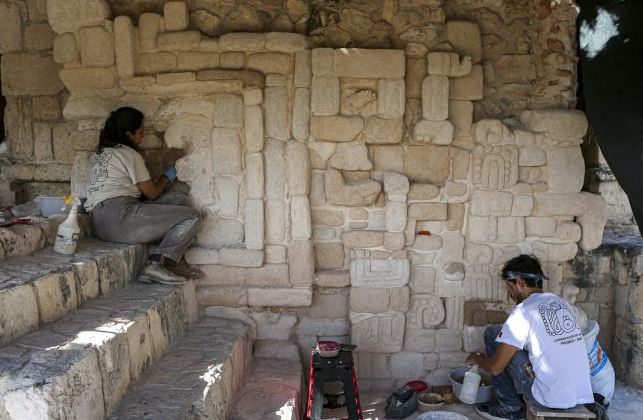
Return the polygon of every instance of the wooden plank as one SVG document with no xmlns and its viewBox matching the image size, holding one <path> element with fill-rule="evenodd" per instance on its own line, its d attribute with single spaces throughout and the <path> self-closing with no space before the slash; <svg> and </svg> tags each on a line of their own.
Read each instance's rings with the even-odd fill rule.
<svg viewBox="0 0 643 420">
<path fill-rule="evenodd" d="M 578 405 L 569 409 L 561 410 L 563 409 L 551 409 L 547 408 L 543 409 L 538 409 L 528 404 L 528 408 L 530 412 L 534 417 L 539 418 L 545 418 L 549 417 L 558 418 L 586 418 L 591 419 L 596 418 L 596 415 L 588 410 L 582 405 Z"/>
</svg>

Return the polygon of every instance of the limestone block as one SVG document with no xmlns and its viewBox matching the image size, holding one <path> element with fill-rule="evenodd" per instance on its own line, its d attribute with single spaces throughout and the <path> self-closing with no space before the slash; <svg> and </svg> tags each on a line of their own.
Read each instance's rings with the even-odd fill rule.
<svg viewBox="0 0 643 420">
<path fill-rule="evenodd" d="M 257 312 L 252 312 L 252 318 L 257 326 L 257 340 L 277 339 L 278 340 L 288 340 L 292 338 L 294 331 L 294 327 L 297 322 L 297 317 L 291 314 L 285 313 Z"/>
<path fill-rule="evenodd" d="M 74 32 L 79 28 L 92 26 L 102 24 L 104 20 L 110 18 L 110 9 L 108 3 L 102 0 L 53 0 L 47 2 L 47 13 L 48 21 L 54 31 L 59 34 L 67 32 Z"/>
<path fill-rule="evenodd" d="M 218 257 L 218 264 L 223 266 L 246 267 L 252 267 L 256 268 L 262 266 L 264 262 L 264 253 L 260 250 L 255 250 L 235 248 L 223 248 L 219 250 Z"/>
<path fill-rule="evenodd" d="M 446 312 L 445 323 L 445 327 L 449 329 L 463 330 L 464 326 L 464 297 L 451 297 L 445 299 L 445 306 Z M 462 361 L 461 355 L 457 353 L 457 363 L 458 363 L 455 367 L 461 365 Z M 467 355 L 462 355 L 465 357 Z"/>
<path fill-rule="evenodd" d="M 167 52 L 161 52 L 157 53 L 145 53 L 139 55 L 138 71 L 142 74 L 152 74 L 170 72 L 176 68 L 177 63 L 177 59 L 174 54 Z"/>
<path fill-rule="evenodd" d="M 18 51 L 22 49 L 21 13 L 19 5 L 3 3 L 0 6 L 0 53 L 4 54 L 9 52 Z"/>
<path fill-rule="evenodd" d="M 309 199 L 307 195 L 292 196 L 291 207 L 291 234 L 293 239 L 300 240 L 310 240 L 312 235 L 312 225 L 311 220 Z"/>
<path fill-rule="evenodd" d="M 39 95 L 55 95 L 65 87 L 58 76 L 58 68 L 51 55 L 23 54 L 11 54 L 3 55 L 1 72 L 2 82 L 2 91 L 4 96 Z"/>
<path fill-rule="evenodd" d="M 443 203 L 413 203 L 409 205 L 408 212 L 408 217 L 412 219 L 421 220 L 447 220 L 447 204 Z"/>
<path fill-rule="evenodd" d="M 265 157 L 264 161 L 265 165 L 265 185 L 266 197 L 270 199 L 283 200 L 284 198 L 286 179 L 286 159 L 285 144 L 279 140 L 268 139 L 266 143 Z"/>
<path fill-rule="evenodd" d="M 136 38 L 136 31 L 131 20 L 128 16 L 117 16 L 114 21 L 114 40 L 116 65 L 119 76 L 124 77 L 133 77 L 136 72 L 137 56 L 138 54 Z"/>
<path fill-rule="evenodd" d="M 450 99 L 455 100 L 475 101 L 483 98 L 483 71 L 481 65 L 473 65 L 471 72 L 467 75 L 462 77 L 449 79 L 449 93 Z"/>
<path fill-rule="evenodd" d="M 538 257 L 540 261 L 551 262 L 564 262 L 572 259 L 576 256 L 578 249 L 577 243 L 566 243 L 562 244 L 556 243 L 549 243 L 541 241 L 532 241 L 533 249 L 533 253 Z"/>
<path fill-rule="evenodd" d="M 536 216 L 532 217 L 525 217 L 525 231 L 527 236 L 550 236 L 554 234 L 556 228 L 557 222 L 555 218 L 551 217 L 539 217 Z"/>
<path fill-rule="evenodd" d="M 575 193 L 580 191 L 583 185 L 585 172 L 585 163 L 580 146 L 574 146 L 570 147 L 558 147 L 546 149 L 548 167 L 547 165 L 548 173 L 547 181 L 548 187 L 548 192 L 555 193 Z"/>
<path fill-rule="evenodd" d="M 345 222 L 345 217 L 343 212 L 338 210 L 322 209 L 313 209 L 312 212 L 313 225 L 335 226 L 343 226 Z"/>
<path fill-rule="evenodd" d="M 336 269 L 341 269 L 344 265 L 344 248 L 342 243 L 334 242 L 330 243 L 322 242 L 315 243 L 315 249 L 316 267 L 321 270 Z"/>
<path fill-rule="evenodd" d="M 201 40 L 201 33 L 197 31 L 182 31 L 180 32 L 165 32 L 158 35 L 157 44 L 158 49 L 162 51 L 187 51 L 197 49 Z"/>
<path fill-rule="evenodd" d="M 111 67 L 114 63 L 114 41 L 113 34 L 101 26 L 81 28 L 78 33 L 79 37 L 80 51 L 81 63 L 86 66 L 103 67 Z"/>
<path fill-rule="evenodd" d="M 166 31 L 181 31 L 187 29 L 190 21 L 186 2 L 180 1 L 171 1 L 165 3 L 163 11 L 164 27 Z"/>
<path fill-rule="evenodd" d="M 30 23 L 25 29 L 24 38 L 25 48 L 33 50 L 51 50 L 53 43 L 53 39 L 55 35 L 47 23 Z"/>
<path fill-rule="evenodd" d="M 308 143 L 309 155 L 310 155 L 311 167 L 314 169 L 325 169 L 328 160 L 335 150 L 337 144 L 326 142 L 316 141 L 314 142 Z"/>
<path fill-rule="evenodd" d="M 308 89 L 301 88 L 295 90 L 295 94 L 293 102 L 292 129 L 293 137 L 298 140 L 304 142 L 308 140 L 310 134 L 309 129 L 309 124 L 311 112 L 310 106 L 311 100 L 310 90 Z"/>
<path fill-rule="evenodd" d="M 288 268 L 288 264 L 266 264 L 258 268 L 250 268 L 232 267 L 216 265 L 202 265 L 201 267 L 206 277 L 200 281 L 201 285 L 208 286 L 235 285 L 281 287 L 290 287 Z M 195 248 L 190 248 L 189 253 Z"/>
<path fill-rule="evenodd" d="M 138 32 L 139 48 L 141 52 L 151 52 L 156 50 L 157 42 L 157 38 L 160 31 L 162 18 L 159 14 L 153 13 L 144 13 L 140 15 L 138 23 Z"/>
<path fill-rule="evenodd" d="M 541 166 L 547 164 L 547 156 L 544 149 L 535 145 L 528 145 L 519 147 L 519 165 L 528 167 L 533 166 Z"/>
<path fill-rule="evenodd" d="M 525 129 L 539 133 L 545 133 L 548 137 L 552 137 L 561 141 L 572 142 L 567 145 L 580 144 L 582 138 L 587 131 L 588 124 L 586 116 L 582 111 L 576 110 L 539 110 L 537 111 L 523 111 L 520 115 L 520 121 Z"/>
<path fill-rule="evenodd" d="M 289 54 L 273 52 L 268 52 L 264 53 L 257 53 L 249 55 L 247 61 L 246 68 L 250 70 L 256 70 L 262 73 L 267 74 L 273 73 L 278 74 L 287 74 L 292 72 L 292 56 Z"/>
<path fill-rule="evenodd" d="M 62 316 L 78 307 L 76 284 L 73 271 L 60 274 L 56 273 L 41 278 L 33 283 L 38 303 L 38 311 L 41 322 L 45 323 L 54 321 Z"/>
<path fill-rule="evenodd" d="M 338 293 L 315 293 L 313 296 L 313 302 L 309 313 L 312 318 L 335 319 L 348 318 L 348 304 L 346 295 Z"/>
<path fill-rule="evenodd" d="M 466 352 L 485 352 L 484 335 L 484 331 L 486 327 L 482 327 L 470 326 L 466 325 L 468 326 L 464 326 L 463 337 L 463 350 Z"/>
<path fill-rule="evenodd" d="M 491 190 L 495 190 L 506 189 L 516 184 L 518 180 L 518 149 L 514 146 L 507 145 L 505 146 L 475 146 L 472 161 L 473 170 L 472 179 L 474 186 L 482 189 Z"/>
<path fill-rule="evenodd" d="M 417 183 L 410 184 L 408 195 L 408 200 L 430 200 L 438 196 L 440 191 L 439 187 L 437 185 Z"/>
<path fill-rule="evenodd" d="M 312 242 L 308 241 L 292 241 L 288 248 L 288 253 L 289 275 L 291 284 L 295 287 L 312 287 L 315 269 L 315 251 Z"/>
<path fill-rule="evenodd" d="M 496 57 L 494 61 L 493 68 L 494 75 L 497 80 L 503 83 L 513 83 L 528 84 L 533 81 L 538 77 L 532 56 L 528 54 L 503 54 Z"/>
<path fill-rule="evenodd" d="M 285 230 L 285 207 L 283 199 L 273 199 L 265 201 L 266 221 L 266 239 L 268 243 L 279 243 L 284 240 Z"/>
<path fill-rule="evenodd" d="M 177 70 L 187 70 L 191 71 L 202 70 L 206 70 L 219 67 L 219 54 L 207 52 L 196 52 L 185 51 L 177 53 Z M 199 73 L 199 80 L 202 80 L 203 74 Z M 253 104 L 245 103 L 249 106 Z"/>
<path fill-rule="evenodd" d="M 571 222 L 559 222 L 555 230 L 555 237 L 560 240 L 563 241 L 578 242 L 581 238 L 581 227 L 577 223 Z"/>
<path fill-rule="evenodd" d="M 263 249 L 264 235 L 264 205 L 262 199 L 246 199 L 245 204 L 244 224 L 245 236 L 244 234 L 246 248 L 250 250 L 259 250 Z"/>
<path fill-rule="evenodd" d="M 472 61 L 470 56 L 464 56 L 461 61 L 457 53 L 449 52 L 431 52 L 427 54 L 428 70 L 428 75 L 434 75 L 452 77 L 460 77 L 465 76 L 471 72 L 472 66 Z"/>
<path fill-rule="evenodd" d="M 199 287 L 198 304 L 204 306 L 215 306 L 238 307 L 247 306 L 247 292 L 245 288 L 228 286 L 218 287 Z"/>
<path fill-rule="evenodd" d="M 427 73 L 427 63 L 425 59 L 411 58 L 407 57 L 406 66 L 405 86 L 406 90 L 406 98 L 420 99 L 421 97 L 422 83 Z"/>
<path fill-rule="evenodd" d="M 312 116 L 310 123 L 310 134 L 317 140 L 323 141 L 346 142 L 353 140 L 364 128 L 364 122 L 362 118 L 358 117 L 328 116 Z"/>
<path fill-rule="evenodd" d="M 410 265 L 408 259 L 372 259 L 367 256 L 355 258 L 351 259 L 351 285 L 354 287 L 397 287 L 404 286 L 408 283 L 410 272 Z"/>
<path fill-rule="evenodd" d="M 473 63 L 479 63 L 482 57 L 481 36 L 479 27 L 476 23 L 467 21 L 459 21 L 451 20 L 446 23 L 446 34 L 448 42 L 459 55 L 469 55 L 472 59 Z"/>
<path fill-rule="evenodd" d="M 260 105 L 263 101 L 263 93 L 262 89 L 255 88 L 244 89 L 243 93 L 244 101 L 244 105 L 249 106 L 256 105 Z"/>
<path fill-rule="evenodd" d="M 493 145 L 496 144 L 513 143 L 515 139 L 513 134 L 505 124 L 499 120 L 485 119 L 477 122 L 474 127 L 473 132 L 476 143 Z"/>
<path fill-rule="evenodd" d="M 496 241 L 497 237 L 497 217 L 490 217 L 470 215 L 467 220 L 467 237 L 471 242 L 478 243 L 491 243 Z"/>
<path fill-rule="evenodd" d="M 469 101 L 450 100 L 448 110 L 449 116 L 449 120 L 453 125 L 453 137 L 471 137 L 473 116 L 473 103 Z"/>
<path fill-rule="evenodd" d="M 405 241 L 406 241 L 404 232 L 400 233 L 394 232 L 386 232 L 384 236 L 385 236 L 384 243 L 383 245 L 385 249 L 395 251 L 403 249 L 405 245 Z"/>
<path fill-rule="evenodd" d="M 439 329 L 436 333 L 436 351 L 439 352 L 460 351 L 462 348 L 462 331 L 454 329 Z"/>
<path fill-rule="evenodd" d="M 464 237 L 461 233 L 457 232 L 446 232 L 441 235 L 443 240 L 443 245 L 440 257 L 440 262 L 444 265 L 450 262 L 460 262 L 463 260 L 464 242 Z"/>
<path fill-rule="evenodd" d="M 294 83 L 295 88 L 306 88 L 310 87 L 312 75 L 311 50 L 303 50 L 301 51 L 297 51 L 295 55 Z"/>
<path fill-rule="evenodd" d="M 506 244 L 509 243 L 518 243 L 523 241 L 525 237 L 525 232 L 524 217 L 498 217 L 498 229 L 497 242 Z"/>
<path fill-rule="evenodd" d="M 310 306 L 312 302 L 312 288 L 248 288 L 248 302 L 250 306 L 273 306 L 296 307 L 303 307 Z"/>
<path fill-rule="evenodd" d="M 404 232 L 407 222 L 407 207 L 405 202 L 394 201 L 388 203 L 386 207 L 386 230 L 389 232 Z"/>
<path fill-rule="evenodd" d="M 432 121 L 439 121 L 446 120 L 448 116 L 449 90 L 449 79 L 445 76 L 439 76 L 429 75 L 424 80 L 422 84 L 422 114 L 425 119 Z"/>
<path fill-rule="evenodd" d="M 285 246 L 275 245 L 266 245 L 265 248 L 265 258 L 267 264 L 281 264 L 286 262 L 287 249 Z"/>
<path fill-rule="evenodd" d="M 431 294 L 415 294 L 411 296 L 409 310 L 407 316 L 407 322 L 406 326 L 408 330 L 421 330 L 434 328 L 443 322 L 445 317 L 445 308 L 442 299 Z"/>
<path fill-rule="evenodd" d="M 447 211 L 448 211 L 448 218 L 446 222 L 445 227 L 447 231 L 460 231 L 463 225 L 465 212 L 465 207 L 464 203 L 449 203 Z"/>
<path fill-rule="evenodd" d="M 493 257 L 493 250 L 490 246 L 481 244 L 476 244 L 468 242 L 465 247 L 465 259 L 472 265 L 486 265 L 491 264 Z"/>
<path fill-rule="evenodd" d="M 380 79 L 378 85 L 378 91 L 377 95 L 378 105 L 378 115 L 387 119 L 399 119 L 404 115 L 405 105 L 405 87 L 404 80 Z"/>
<path fill-rule="evenodd" d="M 422 146 L 410 146 L 406 152 L 404 168 L 404 172 L 411 182 L 428 183 L 439 184 L 445 181 L 449 174 L 449 159 L 448 157 L 449 151 L 448 147 L 431 145 L 424 145 Z"/>
<path fill-rule="evenodd" d="M 533 194 L 515 194 L 513 200 L 511 215 L 514 216 L 527 216 L 531 215 L 533 208 Z"/>
<path fill-rule="evenodd" d="M 226 69 L 243 69 L 246 64 L 246 55 L 242 52 L 234 52 L 222 52 L 219 57 L 220 67 Z"/>
<path fill-rule="evenodd" d="M 401 142 L 404 128 L 402 119 L 386 119 L 373 116 L 367 119 L 366 123 L 366 127 L 364 131 L 364 141 L 368 144 L 395 144 Z"/>
<path fill-rule="evenodd" d="M 507 216 L 511 215 L 513 196 L 511 193 L 503 191 L 485 191 L 477 190 L 472 193 L 470 211 L 471 214 L 477 216 Z"/>
<path fill-rule="evenodd" d="M 340 171 L 333 169 L 327 169 L 325 176 L 325 189 L 327 201 L 332 204 L 346 206 L 352 206 L 356 207 L 363 206 L 367 206 L 375 202 L 382 186 L 379 182 L 372 180 L 350 183 L 345 183 L 343 176 Z"/>
<path fill-rule="evenodd" d="M 311 109 L 314 115 L 335 115 L 339 113 L 340 99 L 340 83 L 338 78 L 334 77 L 323 77 L 315 76 L 312 78 L 311 97 Z"/>
<path fill-rule="evenodd" d="M 404 312 L 408 310 L 410 294 L 408 287 L 394 288 L 379 288 L 357 287 L 351 289 L 350 302 L 350 308 L 352 312 L 368 313 L 375 314 L 390 311 L 397 311 Z"/>
<path fill-rule="evenodd" d="M 265 92 L 264 108 L 265 116 L 265 134 L 269 137 L 284 141 L 288 140 L 289 136 L 288 123 L 288 96 L 286 87 L 266 87 Z"/>
<path fill-rule="evenodd" d="M 291 196 L 300 195 L 308 195 L 310 191 L 311 170 L 308 150 L 305 144 L 295 141 L 289 141 L 286 145 L 287 174 L 288 186 L 288 191 Z"/>
<path fill-rule="evenodd" d="M 532 214 L 534 216 L 564 216 L 575 215 L 577 223 L 581 226 L 582 234 L 580 245 L 581 249 L 586 250 L 594 249 L 600 245 L 602 238 L 602 234 L 606 219 L 606 203 L 602 197 L 590 193 L 583 192 L 571 194 L 558 194 L 534 193 L 534 208 Z"/>
<path fill-rule="evenodd" d="M 214 127 L 233 128 L 240 128 L 243 126 L 244 112 L 243 99 L 240 95 L 232 94 L 219 94 L 215 96 L 215 109 L 213 117 Z M 256 124 L 256 119 L 250 122 Z"/>
<path fill-rule="evenodd" d="M 160 74 L 156 75 L 156 81 L 159 86 L 169 86 L 183 84 L 196 81 L 196 74 L 192 72 L 172 72 L 174 73 Z"/>
<path fill-rule="evenodd" d="M 257 105 L 253 105 L 251 106 L 245 106 L 243 119 L 244 127 L 244 136 L 246 151 L 249 153 L 254 153 L 259 152 L 263 149 L 264 141 L 264 126 L 263 115 L 261 107 Z"/>
<path fill-rule="evenodd" d="M 307 48 L 307 37 L 301 34 L 278 32 L 270 32 L 265 34 L 265 48 L 268 50 L 289 53 L 295 53 Z"/>
<path fill-rule="evenodd" d="M 350 274 L 348 270 L 317 270 L 315 277 L 315 284 L 320 287 L 325 287 L 334 288 L 345 287 L 350 285 Z"/>
<path fill-rule="evenodd" d="M 312 66 L 312 74 L 316 76 L 323 77 L 335 77 L 335 57 L 334 50 L 330 48 L 317 48 L 312 50 L 311 60 Z"/>
<path fill-rule="evenodd" d="M 345 231 L 342 236 L 342 240 L 347 250 L 355 248 L 364 248 L 377 247 L 383 244 L 383 233 L 375 231 Z"/>
<path fill-rule="evenodd" d="M 447 145 L 452 142 L 454 134 L 454 127 L 452 123 L 446 120 L 442 121 L 437 121 L 423 120 L 416 124 L 413 130 L 413 141 L 417 143 L 430 143 L 438 145 Z"/>
<path fill-rule="evenodd" d="M 334 153 L 330 158 L 329 161 L 330 166 L 342 170 L 369 170 L 372 168 L 372 164 L 367 155 L 368 151 L 365 145 L 357 143 L 341 143 L 338 144 Z"/>
<path fill-rule="evenodd" d="M 376 79 L 403 79 L 405 70 L 405 59 L 404 52 L 400 50 L 370 49 L 364 49 L 347 48 L 335 50 L 335 69 L 337 77 Z"/>
<path fill-rule="evenodd" d="M 34 289 L 30 287 L 16 287 L 16 288 L 5 290 L 0 294 L 0 325 L 2 325 L 3 333 L 0 339 L 0 344 L 4 345 L 13 339 L 37 329 L 39 324 L 38 305 L 36 299 L 36 294 Z"/>
<path fill-rule="evenodd" d="M 351 325 L 351 343 L 375 353 L 396 353 L 402 350 L 404 339 L 404 335 L 405 319 L 404 314 L 397 312 L 391 312 L 375 315 L 350 312 Z"/>
<path fill-rule="evenodd" d="M 436 272 L 435 268 L 427 266 L 419 266 L 413 265 L 411 268 L 411 274 L 409 286 L 413 293 L 433 293 L 435 290 Z"/>
<path fill-rule="evenodd" d="M 91 171 L 91 158 L 94 153 L 88 152 L 75 152 L 74 161 L 72 168 L 71 179 L 71 192 L 78 197 L 86 197 L 87 191 L 87 186 Z"/>
<path fill-rule="evenodd" d="M 238 130 L 230 128 L 214 128 L 212 132 L 212 164 L 215 175 L 238 175 L 241 171 L 241 145 Z"/>
<path fill-rule="evenodd" d="M 420 353 L 404 351 L 404 352 L 393 354 L 391 357 L 391 373 L 393 378 L 406 380 L 413 379 L 422 379 L 425 373 L 424 366 L 424 355 Z"/>
<path fill-rule="evenodd" d="M 341 95 L 340 112 L 344 115 L 359 115 L 365 118 L 372 116 L 376 116 L 378 112 L 377 86 L 377 82 L 373 80 L 362 80 L 344 79 L 341 84 Z"/>
<path fill-rule="evenodd" d="M 373 171 L 381 173 L 389 171 L 403 173 L 404 171 L 404 149 L 400 146 L 373 146 L 371 147 L 373 158 L 373 165 L 374 163 Z"/>
<path fill-rule="evenodd" d="M 318 340 L 333 340 L 348 343 L 347 339 L 350 332 L 350 325 L 347 319 L 316 319 L 305 317 L 300 319 L 297 329 L 297 336 L 300 347 L 306 354 L 316 344 Z"/>
<path fill-rule="evenodd" d="M 444 280 L 448 282 L 455 282 L 463 280 L 465 277 L 465 267 L 463 263 L 457 262 L 448 262 L 443 267 Z"/>
<path fill-rule="evenodd" d="M 367 227 L 373 230 L 386 230 L 386 215 L 385 211 L 377 210 L 373 211 L 369 212 L 368 222 L 352 221 L 349 224 L 349 228 L 354 229 L 362 229 Z M 381 195 L 379 196 L 382 197 L 382 201 L 384 201 L 383 196 Z"/>
<path fill-rule="evenodd" d="M 260 33 L 240 32 L 234 32 L 222 35 L 219 39 L 219 47 L 221 50 L 240 51 L 245 51 L 262 50 L 265 45 L 265 35 Z"/>
<path fill-rule="evenodd" d="M 442 238 L 440 236 L 432 235 L 417 235 L 413 244 L 412 249 L 415 251 L 432 251 L 437 250 L 441 248 L 443 244 Z"/>
<path fill-rule="evenodd" d="M 445 197 L 449 203 L 459 201 L 464 201 L 467 197 L 467 184 L 450 181 L 447 181 L 444 187 L 443 192 Z"/>
<path fill-rule="evenodd" d="M 390 201 L 395 198 L 399 198 L 405 202 L 405 197 L 409 191 L 410 188 L 408 178 L 401 174 L 396 172 L 386 172 L 383 178 L 384 186 L 384 190 L 389 198 Z"/>
<path fill-rule="evenodd" d="M 235 218 L 216 217 L 207 215 L 202 220 L 201 228 L 197 235 L 197 244 L 207 247 L 221 247 L 241 244 L 244 232 L 242 224 Z"/>
<path fill-rule="evenodd" d="M 79 61 L 79 48 L 74 34 L 70 33 L 65 33 L 54 37 L 53 56 L 55 62 L 61 64 Z"/>
</svg>

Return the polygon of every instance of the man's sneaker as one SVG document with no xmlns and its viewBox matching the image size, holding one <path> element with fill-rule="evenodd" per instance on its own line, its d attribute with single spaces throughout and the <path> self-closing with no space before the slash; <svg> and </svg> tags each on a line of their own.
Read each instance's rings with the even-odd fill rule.
<svg viewBox="0 0 643 420">
<path fill-rule="evenodd" d="M 525 414 L 524 410 L 521 410 L 510 412 L 502 408 L 495 403 L 484 403 L 480 404 L 476 404 L 475 408 L 477 413 L 485 419 L 496 420 L 510 419 L 515 420 L 522 420 L 525 418 Z"/>
<path fill-rule="evenodd" d="M 178 284 L 186 281 L 186 279 L 173 273 L 170 271 L 160 263 L 155 261 L 150 261 L 143 271 L 143 275 L 150 277 L 155 282 L 163 284 Z"/>
<path fill-rule="evenodd" d="M 168 259 L 164 259 L 164 266 L 173 273 L 179 276 L 191 279 L 200 279 L 204 277 L 204 273 L 199 269 L 195 267 L 188 265 L 186 261 L 183 258 L 180 263 L 176 263 Z"/>
</svg>

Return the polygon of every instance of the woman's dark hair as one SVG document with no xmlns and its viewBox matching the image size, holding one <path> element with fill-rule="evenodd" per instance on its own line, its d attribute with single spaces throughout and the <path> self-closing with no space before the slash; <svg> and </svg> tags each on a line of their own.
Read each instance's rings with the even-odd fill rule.
<svg viewBox="0 0 643 420">
<path fill-rule="evenodd" d="M 121 145 L 126 145 L 138 151 L 138 147 L 130 140 L 129 134 L 132 134 L 142 126 L 144 117 L 143 113 L 135 108 L 127 107 L 121 107 L 111 113 L 105 122 L 104 126 L 100 133 L 97 153 L 101 153 L 103 148 L 110 147 L 117 147 Z"/>
<path fill-rule="evenodd" d="M 543 280 L 547 279 L 543 272 L 539 261 L 535 256 L 523 254 L 506 262 L 502 270 L 502 279 L 509 281 L 514 281 L 519 277 L 523 279 L 529 287 L 533 287 L 542 288 Z"/>
</svg>

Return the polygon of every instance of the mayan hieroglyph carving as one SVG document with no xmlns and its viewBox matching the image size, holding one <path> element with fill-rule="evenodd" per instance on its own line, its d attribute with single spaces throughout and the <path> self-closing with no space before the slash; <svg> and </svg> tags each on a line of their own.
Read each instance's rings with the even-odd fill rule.
<svg viewBox="0 0 643 420">
<path fill-rule="evenodd" d="M 402 350 L 404 337 L 405 317 L 403 313 L 397 312 L 391 312 L 375 315 L 351 312 L 350 317 L 352 324 L 351 335 L 352 339 L 352 343 L 371 352 L 397 352 Z"/>
</svg>

